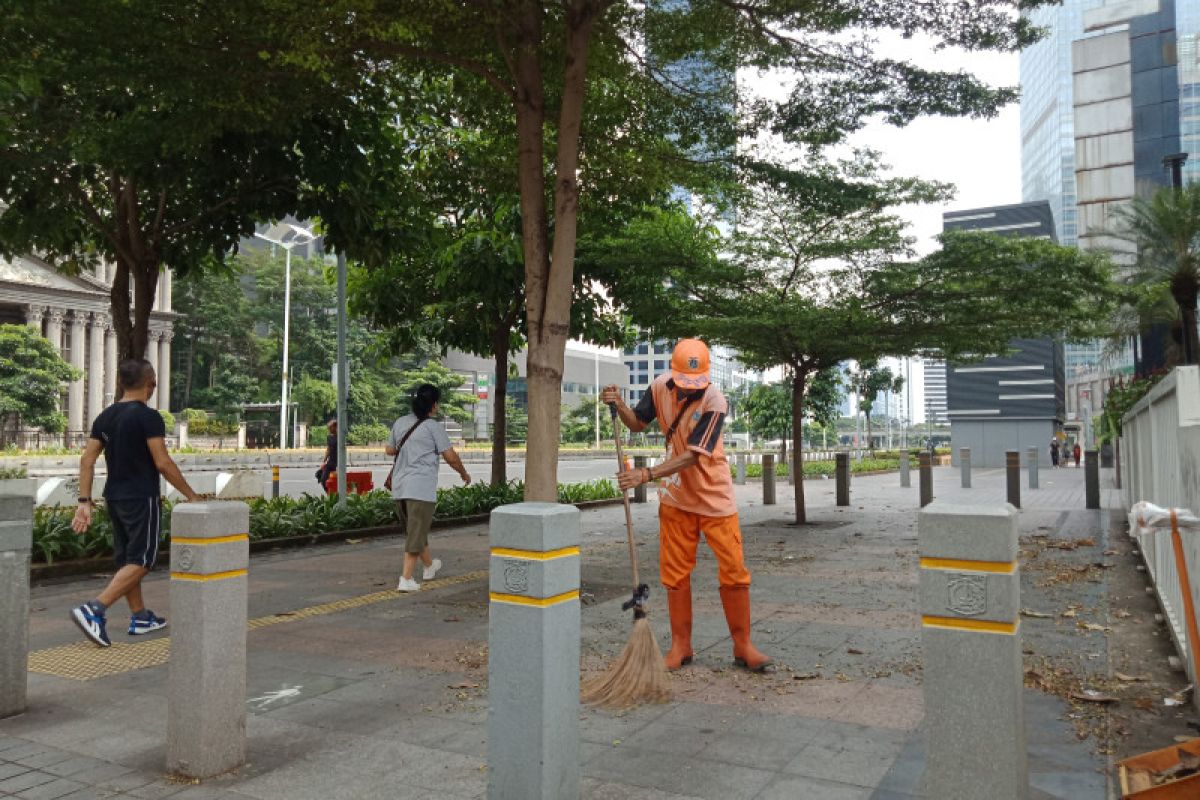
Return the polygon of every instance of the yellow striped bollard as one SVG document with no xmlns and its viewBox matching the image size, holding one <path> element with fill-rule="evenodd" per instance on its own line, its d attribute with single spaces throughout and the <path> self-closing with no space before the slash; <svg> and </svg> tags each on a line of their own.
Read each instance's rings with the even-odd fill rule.
<svg viewBox="0 0 1200 800">
<path fill-rule="evenodd" d="M 179 503 L 171 513 L 170 604 L 173 617 L 168 683 L 167 772 L 197 779 L 223 774 L 245 761 L 248 549 L 249 507 L 243 502 Z"/>
<path fill-rule="evenodd" d="M 548 503 L 521 503 L 496 508 L 490 516 L 489 690 L 488 753 L 489 800 L 553 800 L 579 797 L 580 588 L 580 513 L 575 507 Z"/>
<path fill-rule="evenodd" d="M 918 512 L 925 727 L 927 732 L 927 754 L 923 796 L 961 800 L 1023 800 L 1028 794 L 1028 774 L 1022 699 L 1023 675 L 1020 624 L 1020 587 L 1016 509 L 1003 506 L 957 506 L 935 502 Z"/>
</svg>

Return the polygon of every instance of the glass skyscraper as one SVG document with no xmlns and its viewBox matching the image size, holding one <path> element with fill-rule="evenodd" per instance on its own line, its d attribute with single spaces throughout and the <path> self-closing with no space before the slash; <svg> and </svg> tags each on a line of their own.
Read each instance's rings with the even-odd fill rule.
<svg viewBox="0 0 1200 800">
<path fill-rule="evenodd" d="M 1180 133 L 1182 151 L 1192 154 L 1185 166 L 1184 179 L 1188 183 L 1200 180 L 1200 3 L 1190 0 L 1176 1 L 1176 23 L 1179 93 Z"/>
<path fill-rule="evenodd" d="M 1061 5 L 1037 8 L 1029 13 L 1030 20 L 1047 31 L 1045 37 L 1022 52 L 1020 58 L 1020 77 L 1022 92 L 1020 111 L 1022 174 L 1022 201 L 1029 202 L 1044 200 L 1049 202 L 1058 242 L 1071 246 L 1077 243 L 1074 127 L 1073 123 L 1072 42 L 1083 36 L 1082 13 L 1084 9 L 1098 4 L 1098 0 L 1064 0 Z"/>
</svg>

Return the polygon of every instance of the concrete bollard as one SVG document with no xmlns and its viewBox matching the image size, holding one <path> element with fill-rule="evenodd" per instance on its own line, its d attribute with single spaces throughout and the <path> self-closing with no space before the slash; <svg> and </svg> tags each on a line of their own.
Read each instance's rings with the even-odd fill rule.
<svg viewBox="0 0 1200 800">
<path fill-rule="evenodd" d="M 1023 705 L 1023 675 L 1020 621 L 1017 516 L 1013 509 L 977 506 L 954 506 L 938 503 L 918 513 L 925 726 L 928 748 L 921 796 L 962 800 L 1024 800 L 1029 792 Z"/>
<path fill-rule="evenodd" d="M 836 506 L 850 506 L 850 462 L 848 453 L 837 453 L 835 456 Z"/>
<path fill-rule="evenodd" d="M 1011 450 L 1006 452 L 1006 474 L 1007 502 L 1019 509 L 1020 505 L 1020 458 L 1019 451 Z"/>
<path fill-rule="evenodd" d="M 580 688 L 580 512 L 572 506 L 543 503 L 522 503 L 495 508 L 490 517 L 490 600 L 489 625 L 488 800 L 549 800 L 580 797 L 580 762 L 579 700 Z"/>
<path fill-rule="evenodd" d="M 647 503 L 647 484 L 641 484 L 634 489 L 633 496 L 633 502 L 640 503 Z M 634 469 L 645 469 L 648 465 L 648 460 L 647 456 L 634 456 Z"/>
<path fill-rule="evenodd" d="M 28 631 L 30 610 L 29 584 L 34 502 L 36 481 L 32 479 L 0 481 L 0 543 L 0 642 L 4 643 L 0 650 L 0 718 L 21 714 L 27 706 Z"/>
<path fill-rule="evenodd" d="M 961 479 L 961 488 L 971 488 L 971 452 L 969 447 L 960 448 L 959 456 Z"/>
<path fill-rule="evenodd" d="M 911 488 L 910 469 L 910 455 L 907 450 L 903 450 L 900 455 L 899 466 L 900 486 L 903 488 Z"/>
<path fill-rule="evenodd" d="M 170 605 L 174 614 L 168 680 L 167 772 L 197 779 L 223 774 L 245 762 L 246 687 L 247 584 L 249 508 L 245 503 L 228 501 L 178 504 L 172 514 Z"/>
<path fill-rule="evenodd" d="M 273 465 L 271 469 L 272 481 L 272 498 L 279 498 L 280 482 L 280 467 L 277 465 Z"/>
<path fill-rule="evenodd" d="M 746 455 L 743 453 L 738 453 L 735 458 L 736 464 L 735 483 L 739 485 L 745 485 L 747 477 L 746 460 Z"/>
<path fill-rule="evenodd" d="M 1099 480 L 1099 452 L 1094 449 L 1084 450 L 1085 482 L 1085 509 L 1101 509 L 1101 500 Z"/>
<path fill-rule="evenodd" d="M 1035 447 L 1029 447 L 1027 453 L 1028 486 L 1031 490 L 1039 488 L 1038 462 L 1039 454 L 1039 448 Z"/>
<path fill-rule="evenodd" d="M 773 454 L 763 454 L 762 461 L 763 501 L 763 505 L 774 505 L 776 502 L 775 479 L 775 467 Z"/>
<path fill-rule="evenodd" d="M 918 455 L 919 483 L 919 503 L 922 508 L 932 503 L 933 499 L 932 472 L 932 457 L 930 453 L 921 451 Z"/>
</svg>

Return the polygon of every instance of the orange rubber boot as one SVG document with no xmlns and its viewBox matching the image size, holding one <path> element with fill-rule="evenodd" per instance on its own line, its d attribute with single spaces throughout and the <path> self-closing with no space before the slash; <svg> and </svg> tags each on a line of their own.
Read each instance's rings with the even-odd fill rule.
<svg viewBox="0 0 1200 800">
<path fill-rule="evenodd" d="M 691 644 L 692 624 L 692 602 L 690 580 L 677 589 L 667 589 L 668 607 L 671 632 L 671 648 L 663 658 L 667 671 L 675 671 L 692 662 L 694 654 Z"/>
<path fill-rule="evenodd" d="M 720 587 L 720 593 L 733 645 L 734 662 L 736 666 L 742 667 L 754 672 L 763 672 L 773 665 L 773 661 L 754 647 L 750 639 L 750 625 L 749 586 Z"/>
</svg>

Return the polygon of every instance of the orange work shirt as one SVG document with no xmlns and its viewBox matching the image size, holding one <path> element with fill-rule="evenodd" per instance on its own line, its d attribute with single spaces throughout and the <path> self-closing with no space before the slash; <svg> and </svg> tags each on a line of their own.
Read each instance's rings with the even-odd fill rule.
<svg viewBox="0 0 1200 800">
<path fill-rule="evenodd" d="M 728 408 L 726 399 L 716 386 L 709 384 L 701 398 L 686 406 L 686 418 L 680 421 L 666 446 L 668 460 L 689 450 L 701 455 L 695 466 L 659 480 L 659 502 L 702 516 L 726 517 L 737 513 L 731 473 L 723 448 L 722 431 Z M 680 398 L 669 372 L 656 377 L 634 410 L 640 421 L 648 424 L 656 420 L 665 435 L 675 421 L 681 407 L 687 403 L 687 397 Z"/>
</svg>

